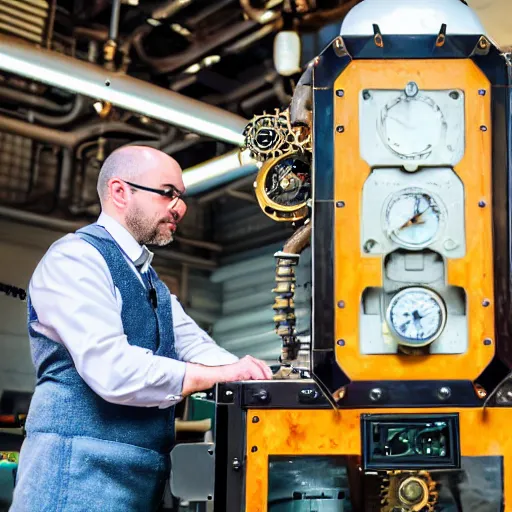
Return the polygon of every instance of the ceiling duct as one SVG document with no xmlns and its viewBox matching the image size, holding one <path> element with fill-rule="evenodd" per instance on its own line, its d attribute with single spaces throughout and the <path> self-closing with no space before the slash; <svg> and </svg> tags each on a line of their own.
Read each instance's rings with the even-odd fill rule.
<svg viewBox="0 0 512 512">
<path fill-rule="evenodd" d="M 109 71 L 95 65 L 47 50 L 33 47 L 9 37 L 0 37 L 0 69 L 15 74 L 59 88 L 99 100 L 107 101 L 116 106 L 159 120 L 195 133 L 199 133 L 215 139 L 239 145 L 244 141 L 243 132 L 248 120 L 216 107 L 121 73 Z"/>
</svg>

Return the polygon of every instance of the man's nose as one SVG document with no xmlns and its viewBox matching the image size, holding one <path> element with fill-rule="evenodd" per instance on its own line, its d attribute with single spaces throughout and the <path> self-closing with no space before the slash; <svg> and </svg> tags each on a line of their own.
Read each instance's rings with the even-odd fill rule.
<svg viewBox="0 0 512 512">
<path fill-rule="evenodd" d="M 175 221 L 180 221 L 184 216 L 187 210 L 187 206 L 183 199 L 179 198 L 175 201 L 171 201 L 169 205 L 169 210 Z"/>
</svg>

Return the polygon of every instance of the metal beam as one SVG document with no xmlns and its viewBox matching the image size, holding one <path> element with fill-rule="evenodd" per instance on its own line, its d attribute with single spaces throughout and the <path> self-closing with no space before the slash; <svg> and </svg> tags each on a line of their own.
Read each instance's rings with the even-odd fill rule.
<svg viewBox="0 0 512 512">
<path fill-rule="evenodd" d="M 248 121 L 242 117 L 219 108 L 121 73 L 109 71 L 101 67 L 51 51 L 25 44 L 17 39 L 1 36 L 0 41 L 0 69 L 30 79 L 96 99 L 110 102 L 114 105 L 179 127 L 193 132 L 202 134 L 215 139 L 238 145 L 244 143 L 243 131 Z"/>
</svg>

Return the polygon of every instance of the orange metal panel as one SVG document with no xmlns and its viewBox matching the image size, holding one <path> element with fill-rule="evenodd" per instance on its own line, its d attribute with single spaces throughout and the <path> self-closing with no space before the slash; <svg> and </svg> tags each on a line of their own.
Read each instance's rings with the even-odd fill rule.
<svg viewBox="0 0 512 512">
<path fill-rule="evenodd" d="M 352 380 L 405 379 L 475 379 L 491 361 L 495 351 L 494 344 L 483 345 L 484 338 L 494 339 L 493 269 L 491 187 L 491 131 L 490 82 L 471 60 L 406 60 L 362 61 L 353 61 L 337 79 L 333 90 L 344 89 L 343 97 L 334 96 L 334 124 L 344 126 L 344 131 L 336 133 L 334 153 L 335 161 L 335 182 L 334 201 L 345 201 L 345 208 L 336 208 L 335 217 L 334 267 L 335 273 L 335 339 L 345 339 L 345 346 L 336 346 L 336 358 L 340 366 Z M 461 89 L 465 91 L 466 133 L 465 155 L 455 170 L 465 187 L 466 257 L 447 261 L 447 284 L 463 287 L 466 292 L 470 339 L 468 352 L 458 355 L 399 356 L 395 355 L 361 355 L 359 344 L 359 311 L 362 295 L 366 287 L 382 285 L 382 258 L 362 255 L 360 248 L 361 205 L 363 185 L 371 170 L 361 158 L 359 148 L 359 96 L 361 89 L 402 89 L 413 79 L 421 89 Z M 488 207 L 482 208 L 477 205 L 482 198 L 486 201 Z M 345 307 L 341 309 L 336 307 L 337 301 L 344 301 Z M 489 307 L 481 306 L 484 299 L 490 299 Z M 485 89 L 486 95 L 479 95 L 479 89 Z M 481 130 L 481 126 L 487 127 L 486 131 Z"/>
<path fill-rule="evenodd" d="M 246 512 L 267 512 L 268 488 L 268 455 L 361 455 L 361 443 L 360 420 L 361 414 L 405 414 L 403 409 L 373 410 L 248 410 L 247 433 Z M 475 409 L 458 410 L 454 409 L 408 409 L 406 414 L 444 413 L 459 412 L 461 452 L 462 456 L 504 456 L 504 480 L 505 512 L 512 512 L 512 439 L 507 426 L 512 423 L 512 409 Z M 254 416 L 258 417 L 258 423 L 250 421 Z"/>
</svg>

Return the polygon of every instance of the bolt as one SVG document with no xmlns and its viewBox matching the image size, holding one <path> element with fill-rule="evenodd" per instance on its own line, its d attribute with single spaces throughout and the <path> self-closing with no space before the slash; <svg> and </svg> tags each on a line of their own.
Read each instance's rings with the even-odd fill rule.
<svg viewBox="0 0 512 512">
<path fill-rule="evenodd" d="M 480 130 L 484 132 L 488 131 L 487 130 L 487 127 L 485 125 L 481 125 L 483 126 L 480 126 Z"/>
<path fill-rule="evenodd" d="M 371 97 L 371 93 L 370 95 L 369 91 L 365 90 L 366 91 L 363 91 L 362 95 L 364 100 L 369 100 Z"/>
<path fill-rule="evenodd" d="M 490 300 L 488 299 L 484 299 L 482 302 L 482 306 L 484 307 L 488 307 L 490 304 Z"/>
<path fill-rule="evenodd" d="M 108 80 L 105 80 L 105 84 L 108 88 L 111 84 L 110 80 L 106 79 Z"/>
<path fill-rule="evenodd" d="M 252 452 L 254 453 L 255 452 L 259 449 L 258 448 L 257 446 L 252 446 L 251 451 Z"/>
<path fill-rule="evenodd" d="M 343 201 L 337 201 L 336 203 L 336 207 L 338 208 L 342 208 L 345 207 L 345 202 Z"/>
<path fill-rule="evenodd" d="M 460 94 L 456 91 L 451 91 L 449 95 L 452 99 L 457 100 L 459 98 Z"/>
<path fill-rule="evenodd" d="M 336 127 L 336 131 L 339 133 L 343 133 L 345 129 L 344 130 L 344 126 L 340 125 Z"/>
<path fill-rule="evenodd" d="M 336 95 L 339 97 L 343 97 L 344 95 L 344 90 L 340 89 L 336 91 Z"/>
<path fill-rule="evenodd" d="M 410 82 L 406 85 L 405 89 L 405 93 L 407 97 L 413 97 L 417 95 L 419 91 L 419 89 L 418 85 L 414 82 Z"/>
<path fill-rule="evenodd" d="M 239 459 L 238 458 L 234 458 L 232 462 L 232 466 L 233 470 L 238 471 L 241 469 L 241 463 Z"/>
<path fill-rule="evenodd" d="M 259 418 L 258 416 L 254 416 L 252 419 L 253 424 L 254 423 L 258 423 L 259 422 Z"/>
<path fill-rule="evenodd" d="M 339 301 L 337 305 L 338 305 L 339 308 L 344 308 L 345 306 L 345 302 L 343 301 Z"/>
<path fill-rule="evenodd" d="M 438 389 L 438 397 L 440 400 L 444 400 L 448 399 L 451 395 L 451 390 L 449 387 L 445 386 L 442 387 Z"/>
<path fill-rule="evenodd" d="M 478 204 L 478 205 L 480 208 L 484 208 L 486 205 L 486 201 L 482 200 L 480 200 Z"/>
<path fill-rule="evenodd" d="M 211 455 L 215 454 L 214 453 L 213 449 L 209 448 L 208 451 L 209 454 Z"/>
<path fill-rule="evenodd" d="M 380 400 L 382 396 L 382 390 L 379 388 L 372 388 L 369 393 L 369 397 L 371 401 L 375 402 Z"/>
<path fill-rule="evenodd" d="M 207 498 L 208 500 L 212 500 L 213 498 L 213 496 L 212 495 L 208 495 Z"/>
<path fill-rule="evenodd" d="M 478 92 L 479 95 L 481 96 L 485 96 L 486 94 L 486 90 L 482 89 L 481 88 Z"/>
<path fill-rule="evenodd" d="M 340 339 L 338 340 L 337 341 L 337 345 L 340 346 L 345 346 L 345 340 L 341 339 Z"/>
<path fill-rule="evenodd" d="M 487 346 L 491 345 L 492 343 L 492 339 L 488 338 L 486 338 L 483 340 L 483 344 Z"/>
</svg>

